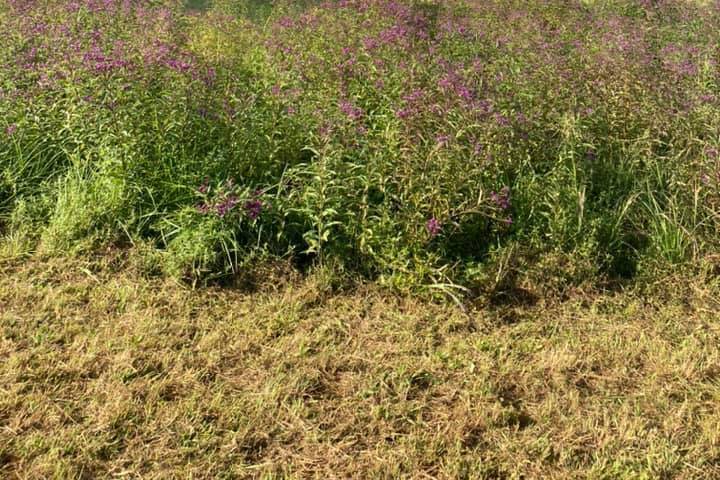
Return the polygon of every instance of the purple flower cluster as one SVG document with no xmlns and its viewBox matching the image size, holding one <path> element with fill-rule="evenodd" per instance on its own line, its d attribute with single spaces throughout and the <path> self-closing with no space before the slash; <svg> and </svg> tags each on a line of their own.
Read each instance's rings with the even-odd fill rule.
<svg viewBox="0 0 720 480">
<path fill-rule="evenodd" d="M 451 67 L 446 62 L 442 62 L 445 64 L 445 68 L 449 68 L 446 74 L 441 77 L 438 82 L 438 86 L 442 91 L 451 93 L 455 95 L 465 102 L 470 104 L 475 98 L 475 94 L 468 86 L 463 78 Z"/>
<path fill-rule="evenodd" d="M 440 134 L 436 136 L 436 145 L 441 146 L 445 146 L 449 143 L 450 139 L 450 136 L 445 134 Z"/>
<path fill-rule="evenodd" d="M 346 115 L 349 119 L 354 121 L 358 120 L 363 117 L 363 110 L 352 103 L 345 99 L 340 101 L 339 106 L 341 112 Z"/>
<path fill-rule="evenodd" d="M 245 202 L 244 208 L 247 215 L 251 220 L 257 219 L 260 215 L 262 211 L 263 207 L 263 203 L 260 199 L 254 198 L 256 199 L 251 199 Z"/>
<path fill-rule="evenodd" d="M 106 73 L 124 68 L 129 67 L 131 63 L 117 56 L 106 56 L 97 45 L 83 55 L 83 63 L 92 70 L 98 73 Z"/>
<path fill-rule="evenodd" d="M 495 121 L 498 125 L 503 126 L 509 126 L 510 124 L 510 120 L 504 115 L 499 113 L 495 113 L 494 116 Z"/>
<path fill-rule="evenodd" d="M 423 100 L 425 96 L 424 90 L 420 89 L 416 89 L 403 96 L 404 107 L 395 112 L 397 117 L 401 119 L 406 119 L 419 114 L 423 109 Z"/>
<path fill-rule="evenodd" d="M 215 208 L 218 216 L 223 217 L 235 207 L 239 202 L 238 197 L 232 194 L 222 199 L 216 204 Z"/>
<path fill-rule="evenodd" d="M 16 44 L 8 46 L 15 60 L 5 70 L 29 96 L 64 88 L 64 80 L 72 79 L 73 83 L 80 84 L 94 76 L 123 78 L 130 81 L 133 89 L 142 79 L 157 78 L 157 71 L 147 67 L 159 66 L 167 70 L 179 72 L 189 80 L 202 80 L 207 88 L 211 88 L 215 75 L 213 68 L 205 66 L 183 43 L 178 35 L 184 27 L 180 21 L 178 12 L 166 8 L 167 2 L 153 2 L 129 0 L 89 0 L 46 2 L 37 2 L 33 0 L 14 0 L 9 3 L 11 15 L 1 21 L 3 29 L 15 34 Z"/>
<path fill-rule="evenodd" d="M 210 180 L 206 177 L 201 185 L 198 187 L 197 192 L 206 199 L 196 207 L 197 211 L 202 214 L 207 214 L 214 212 L 218 217 L 222 218 L 226 216 L 231 212 L 241 203 L 243 203 L 243 210 L 246 216 L 252 220 L 256 220 L 261 214 L 265 205 L 261 198 L 263 193 L 262 190 L 257 190 L 250 195 L 250 198 L 242 202 L 242 198 L 237 192 L 237 188 L 235 184 L 231 179 L 227 181 L 219 187 L 215 193 L 211 195 Z"/>
<path fill-rule="evenodd" d="M 491 192 L 490 197 L 491 200 L 496 207 L 503 211 L 509 209 L 511 205 L 510 194 L 510 190 L 508 186 L 504 186 L 499 192 Z"/>
<path fill-rule="evenodd" d="M 407 28 L 402 25 L 396 24 L 391 27 L 384 30 L 379 33 L 378 38 L 379 42 L 386 45 L 402 43 L 407 42 L 407 36 L 408 32 Z"/>
<path fill-rule="evenodd" d="M 430 217 L 432 218 L 428 219 L 425 225 L 426 230 L 432 239 L 433 238 L 440 234 L 442 230 L 442 226 L 439 220 L 434 217 Z"/>
</svg>

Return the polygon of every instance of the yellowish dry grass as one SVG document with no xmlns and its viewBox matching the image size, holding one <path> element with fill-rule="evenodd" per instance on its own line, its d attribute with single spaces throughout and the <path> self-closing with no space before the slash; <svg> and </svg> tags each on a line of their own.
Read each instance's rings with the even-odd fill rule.
<svg viewBox="0 0 720 480">
<path fill-rule="evenodd" d="M 229 289 L 190 290 L 166 280 L 143 277 L 117 255 L 84 261 L 32 260 L 5 264 L 0 272 L 0 477 L 5 478 L 640 478 L 720 479 L 720 327 L 717 291 L 697 281 L 677 282 L 663 298 L 633 293 L 574 294 L 562 302 L 540 301 L 531 307 L 506 305 L 469 312 L 412 298 L 397 298 L 367 286 L 345 294 L 327 294 L 313 278 L 290 280 L 279 286 L 264 280 L 256 291 Z"/>
</svg>

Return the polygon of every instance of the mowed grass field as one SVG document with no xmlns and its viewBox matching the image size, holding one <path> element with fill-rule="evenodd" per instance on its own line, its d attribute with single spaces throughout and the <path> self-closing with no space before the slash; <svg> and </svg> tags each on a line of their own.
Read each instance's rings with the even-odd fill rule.
<svg viewBox="0 0 720 480">
<path fill-rule="evenodd" d="M 294 276 L 280 270 L 263 272 L 254 285 L 193 290 L 163 277 L 141 276 L 131 256 L 113 252 L 87 260 L 37 259 L 4 263 L 0 272 L 0 478 L 660 478 L 707 479 L 720 478 L 720 298 L 716 284 L 680 278 L 623 292 L 572 290 L 561 298 L 460 307 L 390 294 L 368 284 L 345 292 L 330 291 L 320 275 Z"/>
</svg>

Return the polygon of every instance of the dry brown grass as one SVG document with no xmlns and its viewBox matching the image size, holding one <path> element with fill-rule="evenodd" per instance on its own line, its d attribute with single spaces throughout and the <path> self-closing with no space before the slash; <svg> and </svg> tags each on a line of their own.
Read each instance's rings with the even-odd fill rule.
<svg viewBox="0 0 720 480">
<path fill-rule="evenodd" d="M 270 288 L 271 281 L 256 292 L 223 289 L 193 291 L 166 280 L 143 277 L 114 257 L 85 261 L 31 260 L 5 265 L 0 272 L 0 477 L 7 478 L 351 478 L 720 478 L 720 305 L 709 287 L 686 281 L 660 301 L 635 293 L 578 294 L 563 302 L 478 310 L 466 316 L 456 308 L 410 298 L 396 298 L 368 286 L 346 294 L 324 294 L 312 276 Z"/>
</svg>

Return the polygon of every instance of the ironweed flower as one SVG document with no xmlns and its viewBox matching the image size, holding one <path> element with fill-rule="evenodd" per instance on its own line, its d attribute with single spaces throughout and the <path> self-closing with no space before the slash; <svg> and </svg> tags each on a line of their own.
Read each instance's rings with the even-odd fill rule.
<svg viewBox="0 0 720 480">
<path fill-rule="evenodd" d="M 426 223 L 425 227 L 427 231 L 431 238 L 433 238 L 440 234 L 442 230 L 442 226 L 440 222 L 435 217 L 431 217 Z"/>
<path fill-rule="evenodd" d="M 363 112 L 360 108 L 354 105 L 346 100 L 342 100 L 339 105 L 340 109 L 346 116 L 352 120 L 357 120 L 362 117 Z"/>
<path fill-rule="evenodd" d="M 497 112 L 494 116 L 496 123 L 501 126 L 506 126 L 510 125 L 510 121 L 509 120 L 505 115 L 498 113 Z"/>
<path fill-rule="evenodd" d="M 238 201 L 237 197 L 233 195 L 230 195 L 222 201 L 216 206 L 216 212 L 219 217 L 223 217 L 229 212 L 237 205 Z"/>
<path fill-rule="evenodd" d="M 247 215 L 252 221 L 258 218 L 262 212 L 263 204 L 262 200 L 256 199 L 249 200 L 245 203 L 244 208 Z"/>
<path fill-rule="evenodd" d="M 368 37 L 363 40 L 363 45 L 366 50 L 372 50 L 378 47 L 380 43 L 374 38 Z"/>
<path fill-rule="evenodd" d="M 294 26 L 294 23 L 292 18 L 286 16 L 281 18 L 278 22 L 279 25 L 283 28 L 290 28 Z"/>
<path fill-rule="evenodd" d="M 501 210 L 506 210 L 511 206 L 510 197 L 510 191 L 509 187 L 505 186 L 498 192 L 491 192 L 490 197 L 493 203 Z"/>
<path fill-rule="evenodd" d="M 410 117 L 413 112 L 412 110 L 407 108 L 403 108 L 396 111 L 395 114 L 399 119 L 405 119 L 409 117 Z"/>
</svg>

